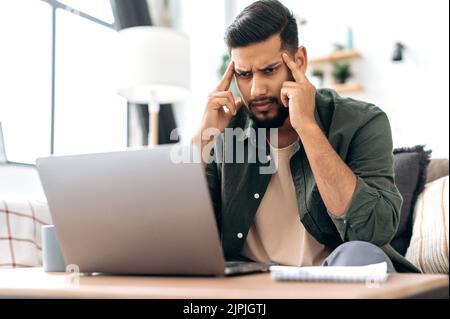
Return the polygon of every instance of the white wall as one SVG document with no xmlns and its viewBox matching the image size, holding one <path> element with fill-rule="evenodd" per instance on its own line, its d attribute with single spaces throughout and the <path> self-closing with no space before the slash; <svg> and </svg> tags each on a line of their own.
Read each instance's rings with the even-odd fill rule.
<svg viewBox="0 0 450 319">
<path fill-rule="evenodd" d="M 389 116 L 393 132 L 395 147 L 427 144 L 428 148 L 433 150 L 433 157 L 449 157 L 449 151 L 449 2 L 444 0 L 367 0 L 363 1 L 353 0 L 281 0 L 297 16 L 308 21 L 307 25 L 300 27 L 300 43 L 308 49 L 309 58 L 329 54 L 335 42 L 346 43 L 346 27 L 352 27 L 354 36 L 354 48 L 361 52 L 363 59 L 353 64 L 354 80 L 362 83 L 365 88 L 364 93 L 352 94 L 352 97 L 374 103 L 381 107 Z M 390 61 L 397 40 L 407 45 L 404 62 L 396 64 Z M 235 0 L 236 14 L 253 1 L 247 0 Z M 214 36 L 222 39 L 222 34 L 217 32 Z"/>
</svg>

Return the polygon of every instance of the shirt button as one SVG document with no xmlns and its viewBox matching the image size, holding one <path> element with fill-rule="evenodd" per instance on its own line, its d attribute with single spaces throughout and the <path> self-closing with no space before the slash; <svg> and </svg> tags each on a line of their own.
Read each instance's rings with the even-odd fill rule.
<svg viewBox="0 0 450 319">
<path fill-rule="evenodd" d="M 270 161 L 271 160 L 271 156 L 269 155 L 267 155 L 267 160 Z"/>
<path fill-rule="evenodd" d="M 243 234 L 239 232 L 238 234 L 237 232 L 237 238 L 242 239 L 243 238 Z"/>
<path fill-rule="evenodd" d="M 254 196 L 255 199 L 259 199 L 260 197 L 261 196 L 257 193 L 255 193 Z"/>
</svg>

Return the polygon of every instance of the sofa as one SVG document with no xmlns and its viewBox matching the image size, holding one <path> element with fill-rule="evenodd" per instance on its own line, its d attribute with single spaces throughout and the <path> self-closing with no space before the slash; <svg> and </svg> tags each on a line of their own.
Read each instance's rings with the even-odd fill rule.
<svg viewBox="0 0 450 319">
<path fill-rule="evenodd" d="M 429 159 L 430 153 L 424 150 L 423 145 L 412 148 L 395 149 L 395 176 L 397 185 L 404 199 L 399 227 L 392 241 L 393 247 L 420 269 L 424 273 L 448 273 L 448 187 L 446 198 L 441 189 L 441 184 L 445 184 L 449 174 L 449 159 Z M 0 268 L 29 267 L 42 266 L 41 227 L 51 223 L 51 217 L 45 198 L 31 198 L 18 195 L 13 196 L 0 193 Z M 428 221 L 426 218 L 437 215 Z M 421 224 L 415 224 L 419 219 Z M 439 226 L 439 232 L 435 228 Z M 437 218 L 437 223 L 433 218 Z"/>
</svg>

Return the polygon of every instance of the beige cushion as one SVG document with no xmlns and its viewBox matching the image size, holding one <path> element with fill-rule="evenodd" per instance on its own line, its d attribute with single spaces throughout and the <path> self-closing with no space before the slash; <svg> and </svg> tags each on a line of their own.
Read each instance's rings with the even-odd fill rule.
<svg viewBox="0 0 450 319">
<path fill-rule="evenodd" d="M 411 242 L 406 254 L 406 258 L 424 273 L 448 273 L 449 269 L 449 191 L 449 176 L 445 176 L 425 185 L 424 191 L 420 194 L 416 203 L 413 216 L 414 220 Z"/>
<path fill-rule="evenodd" d="M 443 158 L 438 158 L 436 159 L 431 159 L 427 169 L 427 178 L 426 183 L 428 183 L 436 180 L 442 177 L 449 175 L 449 159 Z"/>
</svg>

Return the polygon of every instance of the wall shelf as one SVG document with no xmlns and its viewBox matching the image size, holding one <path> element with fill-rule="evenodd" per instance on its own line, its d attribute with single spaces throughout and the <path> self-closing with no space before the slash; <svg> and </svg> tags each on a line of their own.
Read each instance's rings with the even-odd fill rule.
<svg viewBox="0 0 450 319">
<path fill-rule="evenodd" d="M 319 57 L 310 59 L 308 62 L 310 66 L 313 66 L 319 69 L 328 70 L 324 72 L 328 74 L 331 72 L 329 68 L 334 63 L 338 61 L 345 61 L 358 59 L 362 58 L 360 53 L 352 49 L 344 49 L 342 50 L 336 51 L 327 56 Z M 363 86 L 357 83 L 346 83 L 342 84 L 325 84 L 325 87 L 328 87 L 334 90 L 340 94 L 355 93 L 363 91 Z M 325 65 L 330 65 L 322 68 L 322 66 L 318 67 L 318 65 Z"/>
<path fill-rule="evenodd" d="M 339 93 L 351 93 L 362 92 L 363 90 L 363 86 L 357 83 L 346 83 L 344 84 L 334 84 L 329 87 Z"/>
<path fill-rule="evenodd" d="M 311 59 L 307 62 L 311 65 L 315 65 L 327 63 L 331 63 L 342 60 L 346 60 L 357 59 L 361 58 L 361 54 L 358 52 L 354 50 L 348 49 L 343 49 L 345 50 L 340 50 L 332 53 L 330 55 Z"/>
</svg>

